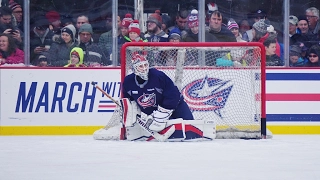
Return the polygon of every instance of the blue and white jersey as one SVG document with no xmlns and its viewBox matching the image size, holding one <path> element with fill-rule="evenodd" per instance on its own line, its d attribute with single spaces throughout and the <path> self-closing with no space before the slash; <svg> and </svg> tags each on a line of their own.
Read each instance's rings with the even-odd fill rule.
<svg viewBox="0 0 320 180">
<path fill-rule="evenodd" d="M 181 118 L 189 120 L 193 119 L 192 114 L 188 106 L 185 102 L 181 94 L 178 89 L 174 84 L 172 80 L 164 73 L 156 69 L 151 68 L 148 75 L 149 79 L 142 84 L 139 84 L 136 79 L 136 75 L 134 73 L 129 75 L 125 77 L 123 84 L 122 90 L 124 98 L 128 98 L 132 101 L 136 101 L 137 104 L 143 113 L 150 115 L 155 110 L 157 110 L 158 105 L 164 108 L 169 109 L 173 109 L 174 111 L 170 119 Z"/>
</svg>

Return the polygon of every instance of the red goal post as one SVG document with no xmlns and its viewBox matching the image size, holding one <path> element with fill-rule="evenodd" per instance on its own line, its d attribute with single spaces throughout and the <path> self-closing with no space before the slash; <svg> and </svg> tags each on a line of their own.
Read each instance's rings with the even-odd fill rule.
<svg viewBox="0 0 320 180">
<path fill-rule="evenodd" d="M 141 53 L 145 54 L 151 68 L 156 68 L 166 73 L 173 81 L 179 89 L 193 114 L 196 119 L 214 119 L 217 125 L 217 138 L 265 138 L 266 132 L 266 114 L 265 81 L 266 77 L 265 66 L 266 56 L 263 44 L 252 42 L 248 43 L 238 42 L 181 42 L 177 43 L 165 42 L 142 42 L 136 43 L 130 42 L 123 45 L 121 49 L 121 78 L 122 82 L 126 75 L 132 73 L 131 64 L 131 60 L 133 53 Z"/>
</svg>

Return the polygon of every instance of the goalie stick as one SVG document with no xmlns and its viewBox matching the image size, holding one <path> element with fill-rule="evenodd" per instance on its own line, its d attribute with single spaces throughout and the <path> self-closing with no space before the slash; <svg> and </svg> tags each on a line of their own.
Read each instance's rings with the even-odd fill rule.
<svg viewBox="0 0 320 180">
<path fill-rule="evenodd" d="M 175 130 L 175 126 L 172 126 L 163 134 L 162 135 L 149 129 L 146 123 L 137 115 L 136 119 L 140 127 L 147 132 L 157 140 L 157 141 L 162 142 L 166 140 L 173 134 Z M 118 101 L 117 101 L 113 98 L 101 88 L 97 85 L 97 82 L 92 81 L 91 84 L 102 93 L 115 103 L 116 103 L 120 108 L 121 106 Z"/>
</svg>

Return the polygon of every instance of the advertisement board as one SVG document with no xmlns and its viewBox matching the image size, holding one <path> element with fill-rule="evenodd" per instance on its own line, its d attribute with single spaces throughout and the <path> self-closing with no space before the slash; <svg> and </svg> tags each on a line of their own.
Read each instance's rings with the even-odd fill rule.
<svg viewBox="0 0 320 180">
<path fill-rule="evenodd" d="M 92 134 L 95 130 L 104 126 L 112 114 L 115 107 L 114 103 L 91 85 L 92 81 L 97 82 L 97 84 L 114 98 L 118 99 L 121 93 L 120 68 L 96 69 L 66 69 L 62 68 L 58 69 L 22 68 L 5 68 L 0 70 L 0 78 L 1 82 L 0 91 L 0 135 L 37 135 L 48 134 L 52 135 L 59 134 Z M 266 85 L 267 123 L 268 127 L 275 132 L 281 134 L 320 134 L 320 113 L 319 109 L 320 101 L 320 69 L 268 69 Z M 233 94 L 230 94 L 229 100 L 239 102 Z M 226 106 L 223 112 L 227 116 L 226 109 L 235 108 Z M 233 92 L 241 93 L 244 89 L 233 90 Z M 252 99 L 243 100 L 251 103 L 255 101 L 251 98 Z M 227 82 L 226 88 L 234 84 Z M 225 79 L 226 77 L 219 77 L 217 79 Z M 249 91 L 256 91 L 254 88 Z"/>
</svg>

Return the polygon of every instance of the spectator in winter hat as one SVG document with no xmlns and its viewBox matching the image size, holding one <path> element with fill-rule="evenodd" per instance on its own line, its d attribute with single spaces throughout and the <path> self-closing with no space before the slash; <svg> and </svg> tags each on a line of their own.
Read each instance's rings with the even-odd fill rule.
<svg viewBox="0 0 320 180">
<path fill-rule="evenodd" d="M 121 23 L 121 33 L 123 37 L 127 37 L 128 39 L 128 31 L 129 25 L 133 22 L 132 15 L 128 13 L 127 13 L 123 19 Z"/>
<path fill-rule="evenodd" d="M 169 42 L 180 42 L 181 40 L 181 33 L 179 29 L 177 28 L 172 29 L 169 33 L 169 37 L 168 35 Z"/>
<path fill-rule="evenodd" d="M 129 31 L 128 29 L 129 35 L 129 39 L 130 37 L 131 42 L 144 42 L 144 40 L 140 37 L 141 31 L 140 32 L 139 22 L 138 20 L 134 20 L 129 26 Z"/>
<path fill-rule="evenodd" d="M 156 10 L 154 14 L 151 14 L 146 22 L 147 22 L 147 33 L 144 37 L 149 41 L 147 42 L 167 42 L 168 40 L 168 35 L 161 29 L 162 27 L 162 19 L 160 15 L 160 11 L 158 10 Z"/>
<path fill-rule="evenodd" d="M 39 57 L 39 62 L 40 62 L 42 66 L 48 66 L 61 67 L 67 64 L 70 57 L 70 51 L 78 44 L 75 37 L 76 32 L 76 28 L 72 25 L 68 25 L 61 29 L 61 41 L 52 43 L 50 48 L 49 51 L 44 51 Z"/>
<path fill-rule="evenodd" d="M 50 24 L 49 29 L 53 31 L 55 34 L 60 33 L 61 24 L 60 15 L 58 12 L 54 11 L 50 11 L 45 14 L 47 15 L 45 15 L 48 20 Z"/>
<path fill-rule="evenodd" d="M 192 33 L 197 34 L 198 34 L 199 30 L 198 25 L 199 27 L 198 11 L 195 9 L 191 11 L 191 13 L 188 18 L 188 27 L 191 29 Z"/>
<path fill-rule="evenodd" d="M 156 10 L 154 14 L 151 14 L 146 22 L 149 23 L 154 23 L 160 28 L 162 28 L 162 17 L 160 15 L 160 11 L 158 10 Z"/>
<path fill-rule="evenodd" d="M 30 34 L 30 60 L 32 64 L 37 66 L 38 64 L 38 62 L 37 61 L 39 56 L 42 52 L 47 51 L 49 50 L 51 45 L 53 41 L 53 33 L 50 29 L 49 31 L 49 23 L 47 19 L 43 16 L 38 16 L 35 20 L 35 22 L 32 27 Z"/>
<path fill-rule="evenodd" d="M 70 52 L 70 59 L 68 64 L 63 67 L 86 67 L 83 63 L 84 53 L 82 49 L 78 47 L 73 48 Z"/>
<path fill-rule="evenodd" d="M 301 32 L 301 34 L 308 34 L 309 30 L 309 23 L 308 19 L 303 16 L 299 16 L 298 24 L 298 28 Z"/>
<path fill-rule="evenodd" d="M 243 40 L 242 41 L 242 36 L 239 32 L 239 27 L 237 23 L 236 23 L 234 19 L 230 19 L 228 22 L 227 26 L 229 30 L 233 33 L 236 38 L 237 42 L 247 42 Z"/>
<path fill-rule="evenodd" d="M 317 44 L 312 46 L 311 47 L 308 51 L 307 54 L 308 58 L 308 62 L 304 65 L 307 67 L 319 67 L 320 65 L 319 57 L 320 55 L 320 45 Z"/>
<path fill-rule="evenodd" d="M 303 58 L 301 52 L 302 54 L 302 50 L 300 46 L 298 45 L 292 45 L 291 47 L 290 45 L 289 58 L 290 61 L 289 62 L 290 67 L 303 67 L 306 63 L 308 60 Z"/>
<path fill-rule="evenodd" d="M 169 30 L 168 30 L 171 25 L 172 27 L 171 17 L 165 14 L 163 14 L 161 15 L 162 21 L 162 30 L 166 33 L 168 34 L 169 32 Z"/>
<path fill-rule="evenodd" d="M 75 35 L 76 31 L 74 26 L 72 25 L 67 25 L 67 26 L 61 29 L 61 35 L 62 39 L 66 42 L 64 43 L 69 43 L 69 42 L 68 40 L 63 38 L 63 33 L 67 33 L 70 37 L 71 41 L 74 42 L 76 41 Z"/>
<path fill-rule="evenodd" d="M 276 55 L 280 57 L 283 57 L 283 54 L 281 54 L 280 49 L 281 49 L 279 44 L 277 41 L 277 35 L 278 34 L 274 33 L 274 29 L 273 26 L 270 26 L 270 22 L 269 21 L 264 19 L 260 19 L 259 21 L 253 24 L 252 32 L 253 38 L 252 42 L 259 42 L 264 43 L 264 42 L 267 38 L 270 39 L 274 39 L 276 42 Z M 267 31 L 269 30 L 270 32 Z"/>
<path fill-rule="evenodd" d="M 92 38 L 93 32 L 91 24 L 89 24 L 85 23 L 80 26 L 79 30 L 79 34 L 80 42 L 79 47 L 83 49 L 84 53 L 84 63 L 86 66 L 93 67 L 98 67 L 107 65 L 111 65 L 109 52 L 104 52 L 99 45 L 93 42 Z"/>
<path fill-rule="evenodd" d="M 252 32 L 253 36 L 253 40 L 251 41 L 255 42 L 259 41 L 261 38 L 267 34 L 267 30 L 268 24 L 267 25 L 264 19 L 262 19 L 257 22 L 253 24 L 253 28 Z"/>
<path fill-rule="evenodd" d="M 79 34 L 80 42 L 83 43 L 87 43 L 91 41 L 93 41 L 92 38 L 93 32 L 91 24 L 86 23 L 80 26 L 78 34 Z"/>
<path fill-rule="evenodd" d="M 13 1 L 15 0 L 10 0 L 9 3 L 9 8 L 13 9 L 12 10 L 12 13 L 16 21 L 18 29 L 19 28 L 23 33 L 24 29 L 23 22 L 22 23 L 23 19 L 23 13 L 21 5 L 15 2 Z"/>
<path fill-rule="evenodd" d="M 267 18 L 266 13 L 262 10 L 258 9 L 258 10 L 252 13 L 248 14 L 248 17 L 251 22 L 252 19 L 253 23 L 253 24 L 257 22 L 262 19 L 266 20 L 265 19 Z M 242 39 L 248 42 L 251 42 L 253 39 L 252 33 L 252 29 L 249 29 L 251 30 L 247 30 L 244 34 L 243 32 Z"/>
<path fill-rule="evenodd" d="M 194 8 L 191 12 L 191 13 L 188 18 L 188 29 L 185 31 L 187 32 L 186 35 L 182 36 L 182 41 L 187 42 L 198 42 L 199 22 L 198 15 L 198 11 L 195 9 Z"/>
<path fill-rule="evenodd" d="M 296 16 L 292 15 L 290 15 L 289 18 L 289 37 L 291 37 L 295 34 L 297 33 L 297 29 L 298 19 Z"/>
<path fill-rule="evenodd" d="M 304 16 L 299 16 L 298 19 L 299 19 L 297 27 L 298 27 L 297 30 L 298 33 L 294 34 L 290 39 L 291 40 L 290 43 L 291 45 L 296 43 L 299 42 L 303 42 L 305 46 L 309 48 L 313 45 L 314 45 L 315 40 L 317 39 L 317 35 L 309 31 L 309 24 L 308 19 Z"/>
</svg>

